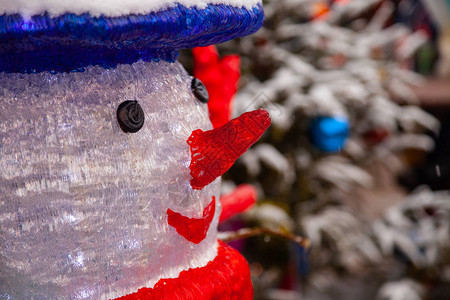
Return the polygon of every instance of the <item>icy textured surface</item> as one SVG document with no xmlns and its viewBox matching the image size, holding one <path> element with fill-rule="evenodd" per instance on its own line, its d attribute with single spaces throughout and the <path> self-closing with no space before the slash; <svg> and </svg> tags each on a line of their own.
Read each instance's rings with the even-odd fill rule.
<svg viewBox="0 0 450 300">
<path fill-rule="evenodd" d="M 60 15 L 66 13 L 73 13 L 78 14 L 85 13 L 89 13 L 94 16 L 98 16 L 102 15 L 109 16 L 117 16 L 133 14 L 144 14 L 175 6 L 177 3 L 187 7 L 205 8 L 209 4 L 224 4 L 236 7 L 245 7 L 249 9 L 262 2 L 259 0 L 168 0 L 79 0 L 75 1 L 71 0 L 0 0 L 0 14 L 5 13 L 9 14 L 18 13 L 26 17 L 47 12 L 54 16 Z"/>
<path fill-rule="evenodd" d="M 216 256 L 216 229 L 220 210 L 218 206 L 206 239 L 196 245 L 181 236 L 166 222 L 168 208 L 191 218 L 201 217 L 203 209 L 219 194 L 219 184 L 217 180 L 200 191 L 192 190 L 189 183 L 190 152 L 186 141 L 194 129 L 211 130 L 206 104 L 199 103 L 190 90 L 191 79 L 179 63 L 155 62 L 149 63 L 139 62 L 132 65 L 119 65 L 115 70 L 92 67 L 81 73 L 0 74 L 0 298 L 13 299 L 85 299 L 107 299 L 134 292 L 142 286 L 152 287 L 159 278 L 177 277 L 181 270 L 205 265 Z M 138 133 L 126 134 L 120 129 L 116 119 L 116 110 L 121 101 L 138 99 L 145 113 L 145 125 Z"/>
</svg>

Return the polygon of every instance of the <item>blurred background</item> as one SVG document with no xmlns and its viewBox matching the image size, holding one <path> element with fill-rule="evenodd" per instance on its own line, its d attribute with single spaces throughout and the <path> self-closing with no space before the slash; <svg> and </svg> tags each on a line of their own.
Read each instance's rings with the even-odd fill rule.
<svg viewBox="0 0 450 300">
<path fill-rule="evenodd" d="M 269 110 L 273 124 L 257 144 L 241 157 L 223 178 L 223 194 L 230 193 L 238 184 L 249 183 L 258 191 L 258 200 L 255 206 L 246 212 L 223 223 L 220 229 L 226 231 L 244 228 L 267 228 L 281 234 L 265 234 L 229 243 L 244 254 L 249 262 L 255 290 L 255 299 L 300 299 L 317 300 L 340 299 L 439 300 L 450 299 L 450 164 L 450 0 L 342 0 L 316 1 L 304 0 L 265 0 L 264 5 L 266 17 L 264 27 L 254 35 L 216 46 L 221 57 L 239 54 L 241 74 L 237 93 L 232 103 L 233 116 L 259 108 Z M 181 61 L 190 72 L 194 72 L 192 51 L 181 53 Z M 308 238 L 312 246 L 306 248 L 283 236 L 291 234 Z"/>
</svg>

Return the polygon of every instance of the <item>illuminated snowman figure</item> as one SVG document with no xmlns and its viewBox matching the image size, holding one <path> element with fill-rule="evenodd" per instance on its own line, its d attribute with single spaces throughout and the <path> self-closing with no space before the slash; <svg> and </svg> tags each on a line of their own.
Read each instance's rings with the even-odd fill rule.
<svg viewBox="0 0 450 300">
<path fill-rule="evenodd" d="M 0 61 L 0 299 L 180 299 L 252 299 L 252 291 L 248 268 L 241 255 L 216 240 L 217 226 L 221 209 L 219 201 L 220 176 L 269 126 L 270 120 L 266 112 L 261 110 L 247 113 L 214 130 L 209 120 L 206 102 L 208 97 L 201 82 L 189 76 L 176 59 L 177 49 L 208 45 L 254 32 L 261 26 L 263 16 L 261 4 L 255 0 L 212 0 L 208 2 L 191 0 L 166 0 L 80 1 L 46 0 L 30 1 L 0 0 Z"/>
</svg>

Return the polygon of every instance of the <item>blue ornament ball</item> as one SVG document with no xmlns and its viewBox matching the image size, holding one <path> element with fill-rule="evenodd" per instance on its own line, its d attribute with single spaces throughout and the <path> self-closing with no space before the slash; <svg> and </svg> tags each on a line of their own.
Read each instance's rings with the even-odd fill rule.
<svg viewBox="0 0 450 300">
<path fill-rule="evenodd" d="M 310 137 L 312 142 L 316 147 L 322 151 L 330 153 L 341 151 L 341 150 L 345 145 L 348 139 L 350 131 L 350 123 L 348 119 L 344 117 L 338 116 L 320 116 L 313 119 L 310 125 Z"/>
</svg>

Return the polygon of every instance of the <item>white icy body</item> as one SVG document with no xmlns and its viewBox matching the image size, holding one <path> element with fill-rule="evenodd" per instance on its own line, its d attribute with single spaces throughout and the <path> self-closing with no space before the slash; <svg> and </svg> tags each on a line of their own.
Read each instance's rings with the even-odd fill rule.
<svg viewBox="0 0 450 300">
<path fill-rule="evenodd" d="M 221 208 L 217 200 L 216 214 L 205 239 L 198 244 L 190 243 L 167 224 L 167 208 L 189 217 L 201 218 L 203 209 L 219 194 L 219 179 L 200 191 L 191 190 L 189 173 L 190 153 L 186 141 L 194 129 L 211 130 L 207 107 L 196 99 L 190 90 L 191 78 L 179 63 L 155 62 L 139 62 L 132 65 L 120 65 L 114 69 L 91 67 L 80 73 L 0 74 L 0 299 L 108 299 L 134 292 L 142 286 L 151 287 L 161 278 L 177 277 L 182 270 L 204 266 L 217 255 L 216 229 Z M 137 133 L 124 133 L 119 127 L 116 117 L 117 106 L 123 101 L 137 99 L 145 112 L 145 126 Z"/>
<path fill-rule="evenodd" d="M 57 16 L 66 13 L 73 13 L 78 14 L 85 13 L 89 13 L 94 16 L 98 16 L 103 15 L 111 17 L 132 14 L 145 14 L 172 7 L 178 4 L 188 7 L 204 8 L 209 4 L 224 4 L 236 7 L 245 7 L 249 10 L 262 0 L 172 0 L 75 0 L 0 0 L 0 15 L 4 13 L 10 14 L 17 13 L 27 17 L 45 12 L 49 12 L 53 16 Z"/>
</svg>

